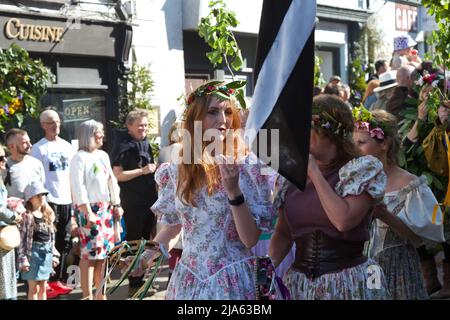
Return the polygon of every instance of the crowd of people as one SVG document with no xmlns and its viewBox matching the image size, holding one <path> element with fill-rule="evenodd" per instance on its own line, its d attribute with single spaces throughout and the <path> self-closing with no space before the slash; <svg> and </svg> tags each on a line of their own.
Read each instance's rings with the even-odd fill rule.
<svg viewBox="0 0 450 320">
<path fill-rule="evenodd" d="M 82 291 L 84 299 L 107 299 L 102 288 L 105 260 L 113 245 L 124 240 L 152 239 L 173 254 L 170 267 L 171 274 L 166 295 L 166 299 L 185 300 L 207 299 L 240 300 L 261 298 L 324 299 L 427 299 L 432 295 L 441 298 L 450 298 L 450 233 L 445 218 L 446 210 L 441 210 L 442 193 L 435 190 L 427 178 L 408 171 L 399 159 L 416 146 L 425 149 L 423 165 L 448 182 L 449 169 L 447 159 L 449 108 L 446 79 L 441 70 L 421 61 L 414 49 L 415 42 L 406 35 L 394 39 L 394 53 L 390 63 L 380 59 L 375 65 L 376 73 L 369 78 L 362 106 L 350 105 L 351 88 L 335 75 L 324 88 L 316 88 L 314 94 L 306 188 L 301 190 L 259 160 L 244 143 L 242 131 L 247 114 L 239 109 L 236 88 L 219 81 L 207 82 L 189 94 L 182 120 L 174 125 L 169 135 L 170 145 L 162 150 L 159 159 L 155 159 L 147 139 L 148 115 L 145 110 L 134 110 L 125 118 L 127 128 L 111 157 L 101 150 L 104 136 L 103 125 L 95 120 L 84 121 L 79 128 L 78 150 L 59 137 L 61 121 L 57 113 L 51 109 L 43 111 L 39 120 L 46 136 L 32 147 L 26 130 L 12 129 L 5 134 L 5 141 L 11 156 L 7 158 L 0 147 L 0 169 L 6 173 L 0 183 L 0 226 L 19 225 L 21 241 L 17 251 L 0 248 L 0 299 L 15 299 L 17 295 L 16 261 L 20 272 L 19 279 L 28 281 L 28 299 L 45 299 L 68 293 L 72 289 L 65 285 L 68 254 L 72 253 L 73 239 L 78 239 Z M 259 292 L 260 275 L 268 275 L 259 269 L 257 256 L 270 256 L 269 266 L 282 281 L 273 281 L 266 292 Z M 417 100 L 415 121 L 404 136 L 399 129 L 408 101 L 416 95 Z M 142 272 L 129 275 L 130 297 L 143 285 L 146 275 Z M 443 283 L 438 281 L 435 256 L 437 246 L 444 250 Z M 434 118 L 426 102 L 435 88 L 442 90 Z M 151 266 L 157 251 L 148 248 L 137 262 L 141 266 Z M 194 139 L 200 125 L 202 136 L 213 132 L 214 148 L 202 139 Z M 125 223 L 125 239 L 118 238 L 116 227 L 123 215 Z"/>
</svg>

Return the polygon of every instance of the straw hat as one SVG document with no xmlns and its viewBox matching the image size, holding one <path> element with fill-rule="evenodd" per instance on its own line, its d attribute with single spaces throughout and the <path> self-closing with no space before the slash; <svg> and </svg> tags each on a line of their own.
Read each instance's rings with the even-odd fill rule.
<svg viewBox="0 0 450 320">
<path fill-rule="evenodd" d="M 380 86 L 376 88 L 372 91 L 376 92 L 374 93 L 378 92 L 394 87 L 398 85 L 396 78 L 396 75 L 397 71 L 393 70 L 380 74 L 379 78 Z"/>
<path fill-rule="evenodd" d="M 5 250 L 9 251 L 19 246 L 20 244 L 20 233 L 16 225 L 8 225 L 7 226 L 1 227 L 0 230 L 0 247 Z"/>
</svg>

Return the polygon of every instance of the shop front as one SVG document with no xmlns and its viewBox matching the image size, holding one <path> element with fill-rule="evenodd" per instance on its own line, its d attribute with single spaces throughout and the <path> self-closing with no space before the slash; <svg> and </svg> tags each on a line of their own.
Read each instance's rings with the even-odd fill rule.
<svg viewBox="0 0 450 320">
<path fill-rule="evenodd" d="M 40 103 L 42 108 L 53 107 L 59 112 L 62 120 L 62 126 L 61 137 L 76 144 L 79 124 L 83 121 L 90 119 L 94 119 L 103 123 L 106 131 L 105 149 L 110 150 L 112 146 L 108 145 L 111 132 L 110 120 L 114 120 L 118 117 L 120 89 L 119 80 L 128 68 L 128 59 L 132 35 L 132 27 L 122 21 L 100 21 L 88 20 L 74 21 L 59 17 L 54 17 L 30 14 L 19 14 L 0 11 L 0 47 L 4 49 L 15 43 L 28 51 L 33 58 L 40 58 L 56 77 L 54 83 L 50 84 L 48 91 L 41 99 Z M 43 136 L 37 119 L 26 119 L 23 126 L 29 133 L 33 143 Z"/>
</svg>

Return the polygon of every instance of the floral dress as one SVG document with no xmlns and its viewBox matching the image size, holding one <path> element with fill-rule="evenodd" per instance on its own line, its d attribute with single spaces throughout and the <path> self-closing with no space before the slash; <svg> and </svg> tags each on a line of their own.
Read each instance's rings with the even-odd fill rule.
<svg viewBox="0 0 450 320">
<path fill-rule="evenodd" d="M 0 300 L 7 299 L 15 299 L 17 296 L 17 282 L 16 278 L 15 257 L 15 250 L 10 250 L 8 251 L 0 248 Z M 7 191 L 2 182 L 0 182 L 0 228 L 11 224 L 15 224 L 14 219 L 15 221 L 16 216 L 15 212 L 7 206 Z"/>
<path fill-rule="evenodd" d="M 236 300 L 255 299 L 255 287 L 253 275 L 254 265 L 254 258 L 250 251 L 240 240 L 233 220 L 231 208 L 228 202 L 227 194 L 221 185 L 211 197 L 207 193 L 205 187 L 198 192 L 195 200 L 198 207 L 183 204 L 176 194 L 176 188 L 178 176 L 178 165 L 165 163 L 160 166 L 155 175 L 159 188 L 159 196 L 157 201 L 152 207 L 152 211 L 159 215 L 161 224 L 176 225 L 181 224 L 183 231 L 183 252 L 180 260 L 174 270 L 167 289 L 166 299 L 175 300 Z M 267 175 L 262 172 L 263 167 L 254 156 L 249 156 L 240 167 L 239 185 L 248 207 L 259 229 L 270 233 L 273 227 L 272 222 L 276 214 L 271 201 L 271 193 Z"/>
<path fill-rule="evenodd" d="M 372 223 L 371 237 L 369 248 L 369 256 L 379 263 L 383 269 L 387 280 L 389 289 L 393 299 L 398 300 L 428 299 L 423 277 L 420 268 L 420 259 L 412 243 L 402 238 L 386 224 L 377 219 Z M 416 234 L 420 235 L 421 231 L 417 227 L 418 223 L 414 221 L 414 215 L 412 211 L 416 211 L 416 215 L 423 215 L 429 213 L 430 215 L 437 201 L 427 185 L 425 176 L 420 178 L 417 177 L 402 189 L 391 192 L 385 194 L 384 202 L 391 213 L 397 216 L 404 221 L 408 227 L 412 229 Z M 443 238 L 442 230 L 435 229 L 436 236 Z M 407 211 L 409 211 L 408 215 L 403 214 Z"/>
<path fill-rule="evenodd" d="M 356 266 L 344 269 L 339 272 L 324 274 L 316 278 L 309 278 L 303 273 L 292 267 L 288 270 L 283 279 L 284 283 L 289 290 L 293 299 L 298 300 L 376 300 L 389 298 L 386 280 L 380 267 L 374 260 L 368 259 L 367 261 Z M 352 160 L 339 169 L 339 180 L 334 187 L 337 194 L 342 197 L 357 195 L 366 192 L 377 201 L 382 201 L 386 182 L 386 177 L 384 173 L 382 163 L 372 156 L 364 156 Z M 280 179 L 278 192 L 274 200 L 275 207 L 279 208 L 283 206 L 291 185 L 286 179 Z M 302 203 L 298 203 L 298 215 L 310 215 L 315 213 L 311 209 L 301 207 Z M 292 234 L 296 230 L 290 230 Z M 311 228 L 311 225 L 304 228 Z M 377 278 L 376 283 L 372 282 Z"/>
</svg>

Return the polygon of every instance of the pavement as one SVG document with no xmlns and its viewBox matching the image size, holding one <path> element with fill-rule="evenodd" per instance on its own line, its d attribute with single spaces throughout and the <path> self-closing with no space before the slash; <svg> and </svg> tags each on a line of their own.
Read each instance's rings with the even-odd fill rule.
<svg viewBox="0 0 450 320">
<path fill-rule="evenodd" d="M 157 289 L 150 289 L 146 297 L 142 300 L 164 300 L 165 295 L 167 286 L 168 278 L 168 265 L 166 264 L 160 267 L 160 274 L 157 276 L 153 285 Z M 125 279 L 114 293 L 107 296 L 107 300 L 131 300 L 128 296 L 128 279 Z M 66 295 L 62 295 L 50 300 L 81 300 L 82 296 L 82 292 L 80 287 L 76 287 L 72 292 Z M 27 296 L 25 286 L 23 282 L 19 282 L 18 287 L 18 300 L 26 300 Z M 117 281 L 119 280 L 121 275 L 119 270 L 114 270 L 111 275 L 111 282 L 106 286 L 109 288 Z"/>
</svg>

